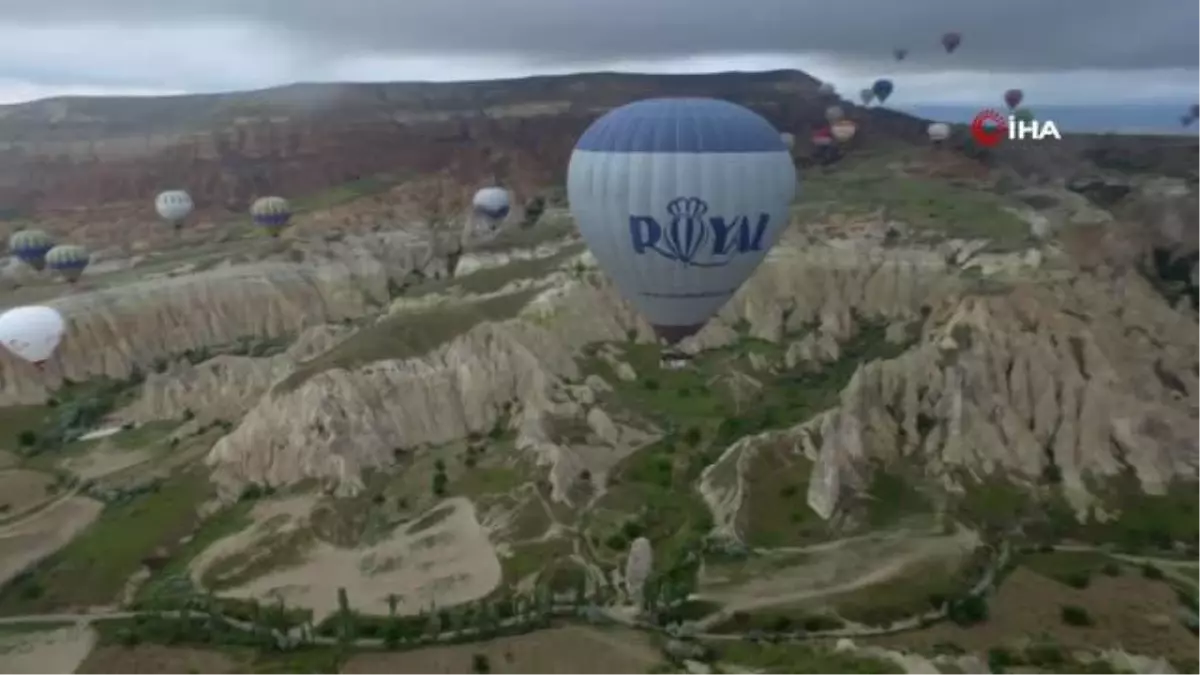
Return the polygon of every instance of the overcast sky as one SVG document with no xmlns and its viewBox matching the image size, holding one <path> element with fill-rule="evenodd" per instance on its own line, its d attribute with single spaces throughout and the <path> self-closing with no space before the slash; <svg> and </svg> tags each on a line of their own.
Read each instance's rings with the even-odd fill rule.
<svg viewBox="0 0 1200 675">
<path fill-rule="evenodd" d="M 299 81 L 464 80 L 595 70 L 687 72 L 797 68 L 835 84 L 849 95 L 879 77 L 892 77 L 897 88 L 888 104 L 995 103 L 1004 88 L 1023 88 L 1029 103 L 1192 102 L 1197 98 L 1200 4 L 1193 0 L 165 0 L 0 0 L 0 103 L 71 94 L 158 94 L 259 88 Z M 946 30 L 961 31 L 964 43 L 952 56 L 944 53 L 938 41 Z M 910 48 L 908 59 L 897 64 L 890 55 L 894 46 Z"/>
</svg>

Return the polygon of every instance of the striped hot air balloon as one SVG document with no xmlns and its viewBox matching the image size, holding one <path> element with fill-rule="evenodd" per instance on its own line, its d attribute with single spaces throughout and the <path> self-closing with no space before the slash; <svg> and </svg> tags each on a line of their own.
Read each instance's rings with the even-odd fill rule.
<svg viewBox="0 0 1200 675">
<path fill-rule="evenodd" d="M 288 224 L 292 215 L 291 207 L 286 199 L 276 196 L 261 197 L 254 202 L 251 208 L 251 213 L 254 223 L 265 230 L 273 237 L 277 237 Z"/>
<path fill-rule="evenodd" d="M 32 229 L 25 229 L 13 233 L 9 240 L 9 250 L 13 255 L 36 270 L 40 271 L 44 268 L 45 256 L 54 245 L 52 238 L 46 233 L 40 230 Z"/>
<path fill-rule="evenodd" d="M 84 247 L 68 244 L 54 246 L 46 255 L 45 262 L 49 269 L 60 274 L 70 283 L 75 283 L 80 277 L 90 262 L 90 254 Z"/>
</svg>

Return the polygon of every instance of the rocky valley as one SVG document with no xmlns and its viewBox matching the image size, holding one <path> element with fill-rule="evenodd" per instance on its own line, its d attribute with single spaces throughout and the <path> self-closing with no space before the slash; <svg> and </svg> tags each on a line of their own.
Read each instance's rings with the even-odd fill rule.
<svg viewBox="0 0 1200 675">
<path fill-rule="evenodd" d="M 612 672 L 1006 672 L 1196 672 L 1198 403 L 1196 139 L 1069 135 L 1060 145 L 978 152 L 959 141 L 931 148 L 922 119 L 843 103 L 863 130 L 839 162 L 818 166 L 803 138 L 825 109 L 815 80 L 799 72 L 689 76 L 589 75 L 453 85 L 301 85 L 262 92 L 149 100 L 59 99 L 0 108 L 0 197 L 8 229 L 30 224 L 97 250 L 81 281 L 69 288 L 10 260 L 1 272 L 0 307 L 48 303 L 68 318 L 65 342 L 41 371 L 0 351 L 0 616 L 0 655 L 72 660 L 57 669 L 156 668 L 205 672 L 399 672 L 470 667 L 477 656 L 558 673 L 588 652 Z M 648 95 L 707 95 L 742 102 L 796 135 L 801 187 L 782 241 L 714 321 L 680 345 L 687 363 L 666 362 L 650 327 L 614 289 L 582 242 L 563 197 L 563 166 L 578 133 L 603 110 Z M 453 245 L 470 193 L 493 178 L 548 207 L 536 220 L 517 208 L 499 238 Z M 293 198 L 296 224 L 277 240 L 256 236 L 241 213 L 266 188 Z M 190 186 L 199 220 L 178 234 L 155 222 L 148 206 L 164 181 Z M 648 544 L 653 563 L 634 575 L 629 551 Z"/>
</svg>

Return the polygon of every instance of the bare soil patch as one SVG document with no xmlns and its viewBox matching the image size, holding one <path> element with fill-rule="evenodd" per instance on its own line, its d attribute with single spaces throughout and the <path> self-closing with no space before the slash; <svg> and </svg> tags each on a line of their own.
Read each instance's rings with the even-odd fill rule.
<svg viewBox="0 0 1200 675">
<path fill-rule="evenodd" d="M 352 607 L 358 611 L 382 615 L 388 613 L 388 595 L 397 594 L 399 614 L 416 614 L 433 604 L 445 606 L 478 600 L 494 590 L 502 580 L 502 566 L 486 530 L 478 521 L 472 502 L 464 498 L 450 498 L 437 507 L 447 515 L 421 529 L 410 531 L 407 525 L 398 526 L 387 538 L 369 546 L 341 547 L 309 537 L 302 548 L 291 546 L 297 539 L 286 534 L 304 532 L 310 527 L 303 497 L 289 500 L 290 507 L 264 505 L 252 515 L 259 525 L 220 541 L 195 560 L 190 571 L 194 579 L 203 583 L 213 569 L 222 569 L 239 583 L 221 593 L 227 597 L 269 599 L 281 598 L 290 606 L 312 609 L 318 621 L 337 610 L 338 588 L 344 588 Z M 271 544 L 285 546 L 278 557 L 262 548 Z M 254 575 L 244 573 L 253 568 Z"/>
<path fill-rule="evenodd" d="M 786 605 L 816 604 L 819 599 L 863 589 L 869 594 L 870 587 L 902 575 L 910 568 L 919 568 L 935 563 L 944 563 L 950 567 L 967 556 L 977 542 L 973 534 L 964 531 L 954 535 L 946 535 L 898 530 L 804 548 L 792 549 L 773 557 L 780 563 L 776 566 L 758 564 L 748 576 L 737 568 L 708 570 L 701 582 L 700 598 L 717 602 L 725 607 L 724 617 L 735 611 L 750 611 Z"/>
<path fill-rule="evenodd" d="M 74 672 L 79 673 L 104 673 L 125 674 L 148 673 L 224 673 L 239 672 L 239 660 L 228 652 L 182 647 L 173 647 L 149 644 L 143 644 L 131 647 L 108 645 L 95 648 Z"/>
<path fill-rule="evenodd" d="M 92 648 L 96 639 L 95 632 L 86 626 L 73 626 L 54 630 L 0 634 L 0 673 L 73 673 Z"/>
<path fill-rule="evenodd" d="M 938 644 L 954 644 L 970 652 L 985 652 L 992 647 L 1015 644 L 1027 639 L 1052 641 L 1066 648 L 1093 650 L 1120 647 L 1131 653 L 1174 659 L 1195 659 L 1197 640 L 1177 619 L 1179 602 L 1173 589 L 1166 583 L 1143 578 L 1132 569 L 1117 577 L 1096 575 L 1085 589 L 1076 589 L 1023 568 L 1018 568 L 1003 583 L 990 603 L 990 619 L 969 629 L 946 622 L 926 629 L 865 640 L 873 644 L 928 653 Z M 1062 621 L 1062 606 L 1074 606 L 1085 609 L 1094 625 L 1083 627 L 1069 626 Z"/>
<path fill-rule="evenodd" d="M 55 477 L 51 474 L 25 469 L 0 470 L 0 518 L 15 515 L 28 510 L 52 498 L 54 494 Z"/>
<path fill-rule="evenodd" d="M 343 667 L 343 673 L 471 673 L 478 654 L 484 657 L 492 673 L 646 673 L 663 659 L 645 635 L 629 630 L 568 626 L 545 630 L 530 634 L 462 645 L 426 648 L 407 652 L 363 654 L 352 657 Z"/>
<path fill-rule="evenodd" d="M 97 519 L 103 509 L 103 504 L 95 500 L 83 497 L 71 497 L 51 505 L 32 516 L 12 525 L 0 527 L 0 584 L 6 583 L 25 568 L 48 556 L 67 544 L 80 532 Z"/>
</svg>

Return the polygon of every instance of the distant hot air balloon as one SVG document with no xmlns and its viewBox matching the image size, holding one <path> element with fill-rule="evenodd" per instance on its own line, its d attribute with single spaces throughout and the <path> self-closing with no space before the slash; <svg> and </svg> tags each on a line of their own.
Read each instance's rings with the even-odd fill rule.
<svg viewBox="0 0 1200 675">
<path fill-rule="evenodd" d="M 85 248 L 76 245 L 64 244 L 53 247 L 46 255 L 45 262 L 47 267 L 63 276 L 70 284 L 77 281 L 90 261 L 90 254 Z"/>
<path fill-rule="evenodd" d="M 1013 114 L 1014 119 L 1021 122 L 1028 123 L 1033 122 L 1036 118 L 1034 113 L 1031 109 L 1022 107 L 1014 111 Z"/>
<path fill-rule="evenodd" d="M 0 314 L 0 343 L 17 356 L 32 363 L 40 369 L 57 348 L 65 331 L 65 321 L 59 312 L 53 308 L 42 306 L 24 306 L 11 309 Z"/>
<path fill-rule="evenodd" d="M 836 122 L 831 126 L 831 132 L 833 137 L 840 143 L 845 143 L 850 141 L 856 135 L 857 125 L 852 121 L 843 119 Z"/>
<path fill-rule="evenodd" d="M 1200 119 L 1200 104 L 1192 104 L 1189 108 L 1189 112 L 1190 116 L 1194 119 Z"/>
<path fill-rule="evenodd" d="M 947 53 L 952 53 L 957 49 L 961 42 L 962 38 L 961 34 L 957 32 L 947 32 L 942 35 L 941 42 L 944 48 Z"/>
<path fill-rule="evenodd" d="M 1019 89 L 1009 89 L 1004 94 L 1004 101 L 1010 110 L 1017 108 L 1023 100 L 1023 92 Z"/>
<path fill-rule="evenodd" d="M 882 105 L 893 91 L 894 87 L 892 81 L 888 79 L 878 79 L 873 84 L 871 89 L 875 98 L 879 100 Z"/>
<path fill-rule="evenodd" d="M 781 141 L 782 140 L 786 147 L 790 150 L 795 147 L 795 137 L 792 133 L 784 132 L 780 134 Z"/>
<path fill-rule="evenodd" d="M 184 221 L 193 210 L 194 206 L 193 200 L 187 192 L 182 190 L 170 190 L 160 193 L 155 200 L 155 208 L 160 217 L 177 229 L 181 228 Z"/>
<path fill-rule="evenodd" d="M 873 101 L 874 97 L 874 93 L 872 89 L 867 88 L 860 90 L 859 96 L 860 100 L 864 106 L 869 105 Z"/>
<path fill-rule="evenodd" d="M 11 254 L 40 272 L 44 267 L 45 255 L 54 245 L 52 238 L 43 231 L 34 229 L 16 231 L 10 237 L 8 246 Z"/>
<path fill-rule="evenodd" d="M 904 60 L 908 53 L 908 49 L 904 48 L 897 48 L 893 50 L 893 53 L 895 60 L 900 61 Z"/>
<path fill-rule="evenodd" d="M 671 345 L 698 331 L 729 300 L 775 245 L 788 223 L 790 203 L 796 192 L 796 174 L 792 159 L 777 130 L 757 113 L 727 101 L 699 98 L 647 99 L 616 108 L 597 119 L 579 138 L 569 162 L 567 184 L 570 207 L 587 246 L 617 288 L 647 319 L 659 337 Z"/>
<path fill-rule="evenodd" d="M 821 147 L 830 146 L 833 142 L 833 135 L 831 129 L 827 127 L 821 127 L 814 131 L 810 138 L 811 142 L 814 146 Z"/>
<path fill-rule="evenodd" d="M 939 143 L 949 138 L 951 134 L 951 128 L 948 124 L 940 122 L 934 122 L 929 125 L 927 132 L 931 142 Z"/>
<path fill-rule="evenodd" d="M 825 117 L 828 122 L 832 123 L 845 117 L 845 111 L 839 106 L 829 106 L 825 112 Z"/>
<path fill-rule="evenodd" d="M 835 94 L 836 90 L 835 86 L 831 83 L 827 82 L 822 82 L 818 88 L 818 93 L 823 96 L 831 96 Z"/>
<path fill-rule="evenodd" d="M 482 220 L 489 229 L 494 229 L 508 216 L 510 209 L 510 196 L 508 191 L 500 187 L 485 187 L 476 192 L 472 201 L 473 210 L 476 216 Z"/>
<path fill-rule="evenodd" d="M 1179 118 L 1180 120 L 1181 126 L 1186 127 L 1190 126 L 1195 120 L 1191 115 L 1184 115 Z"/>
<path fill-rule="evenodd" d="M 292 214 L 290 206 L 286 199 L 276 196 L 258 198 L 251 207 L 251 215 L 255 224 L 267 230 L 272 237 L 278 237 L 279 233 L 287 226 Z"/>
</svg>

